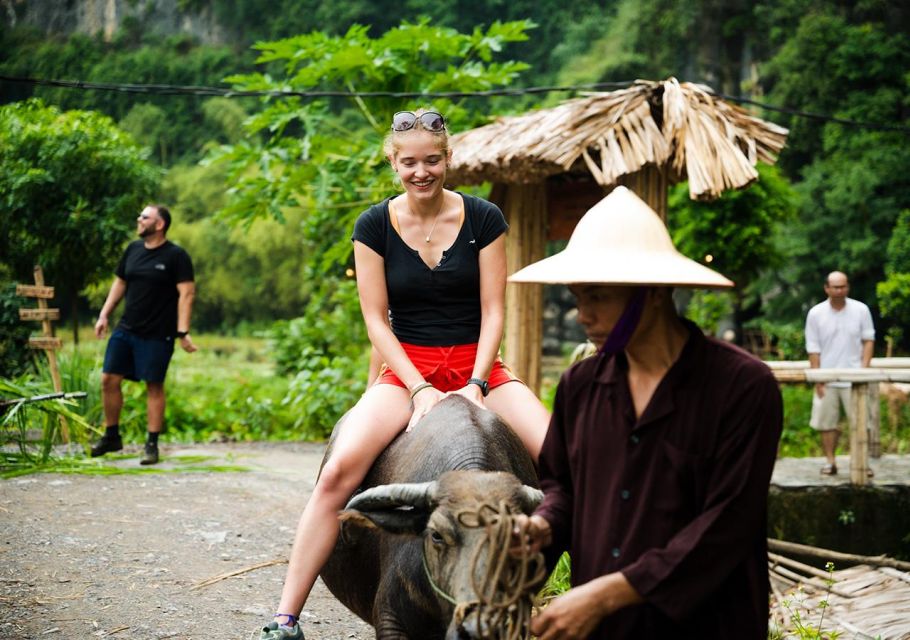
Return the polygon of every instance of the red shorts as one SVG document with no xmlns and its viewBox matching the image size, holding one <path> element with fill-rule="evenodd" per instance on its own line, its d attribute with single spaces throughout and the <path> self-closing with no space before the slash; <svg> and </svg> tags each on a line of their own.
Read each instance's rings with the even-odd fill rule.
<svg viewBox="0 0 910 640">
<path fill-rule="evenodd" d="M 410 360 L 425 379 L 441 392 L 450 392 L 464 387 L 473 371 L 478 346 L 476 343 L 441 347 L 424 346 L 401 343 Z M 489 390 L 511 381 L 520 381 L 497 355 L 488 379 Z M 375 384 L 391 384 L 404 388 L 408 388 L 391 369 L 388 365 L 383 363 Z"/>
</svg>

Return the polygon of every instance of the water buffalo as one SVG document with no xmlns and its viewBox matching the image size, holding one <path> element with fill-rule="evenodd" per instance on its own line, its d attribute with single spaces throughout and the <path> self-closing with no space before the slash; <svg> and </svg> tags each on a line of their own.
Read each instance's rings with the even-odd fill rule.
<svg viewBox="0 0 910 640">
<path fill-rule="evenodd" d="M 481 409 L 461 396 L 450 396 L 439 403 L 414 429 L 397 437 L 373 465 L 362 486 L 343 513 L 339 540 L 320 576 L 333 594 L 346 606 L 375 628 L 377 639 L 448 640 L 500 637 L 490 631 L 503 611 L 478 605 L 475 589 L 502 590 L 504 581 L 492 585 L 490 576 L 503 568 L 504 558 L 494 552 L 493 565 L 487 563 L 489 549 L 496 544 L 489 535 L 509 535 L 507 529 L 491 534 L 504 512 L 531 512 L 541 499 L 533 463 L 519 439 L 495 414 Z M 543 576 L 542 558 L 534 557 L 509 579 L 537 585 Z M 530 606 L 530 589 L 524 589 L 522 602 L 514 606 Z M 507 637 L 521 637 L 514 627 Z M 343 418 L 335 429 L 343 429 Z M 325 460 L 331 456 L 331 442 Z"/>
</svg>

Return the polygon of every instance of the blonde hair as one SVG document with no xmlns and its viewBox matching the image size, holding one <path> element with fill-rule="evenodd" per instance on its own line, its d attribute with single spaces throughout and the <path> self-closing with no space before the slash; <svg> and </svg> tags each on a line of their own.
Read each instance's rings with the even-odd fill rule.
<svg viewBox="0 0 910 640">
<path fill-rule="evenodd" d="M 420 131 L 426 132 L 433 136 L 439 150 L 447 155 L 449 150 L 448 139 L 448 131 L 445 127 L 440 131 L 436 132 L 427 130 L 420 120 L 420 116 L 429 111 L 436 111 L 433 109 L 425 108 L 421 108 L 414 111 L 417 118 L 413 128 L 406 131 L 396 131 L 392 130 L 385 138 L 383 144 L 383 151 L 386 156 L 392 158 L 396 156 L 404 140 L 415 132 Z"/>
</svg>

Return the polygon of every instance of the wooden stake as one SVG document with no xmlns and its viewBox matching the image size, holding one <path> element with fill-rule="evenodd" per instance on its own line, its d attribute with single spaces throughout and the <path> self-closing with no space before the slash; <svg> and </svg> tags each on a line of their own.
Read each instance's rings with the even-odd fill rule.
<svg viewBox="0 0 910 640">
<path fill-rule="evenodd" d="M 29 339 L 29 347 L 43 349 L 48 358 L 50 372 L 55 392 L 62 393 L 63 389 L 55 349 L 62 347 L 62 341 L 54 337 L 51 321 L 55 316 L 59 319 L 59 310 L 48 308 L 47 299 L 53 298 L 54 292 L 53 287 L 45 286 L 43 272 L 41 265 L 35 265 L 34 270 L 35 287 L 18 285 L 16 294 L 24 296 L 37 298 L 38 309 L 34 310 L 20 309 L 20 317 L 24 319 L 40 320 L 42 324 L 42 337 Z M 59 416 L 62 440 L 66 443 L 70 442 L 68 424 L 64 416 Z"/>
<path fill-rule="evenodd" d="M 850 554 L 812 546 L 775 539 L 768 538 L 768 548 L 781 553 L 788 553 L 812 557 L 834 562 L 846 562 L 852 564 L 864 564 L 879 567 L 891 567 L 903 571 L 910 571 L 910 562 L 898 560 L 885 556 L 869 556 Z"/>
</svg>

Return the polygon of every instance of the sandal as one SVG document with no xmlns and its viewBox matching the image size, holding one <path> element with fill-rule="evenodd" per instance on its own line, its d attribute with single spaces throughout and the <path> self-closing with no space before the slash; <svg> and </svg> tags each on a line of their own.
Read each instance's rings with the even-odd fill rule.
<svg viewBox="0 0 910 640">
<path fill-rule="evenodd" d="M 837 469 L 836 464 L 826 464 L 821 468 L 820 472 L 822 475 L 826 475 L 830 476 L 837 475 Z"/>
</svg>

